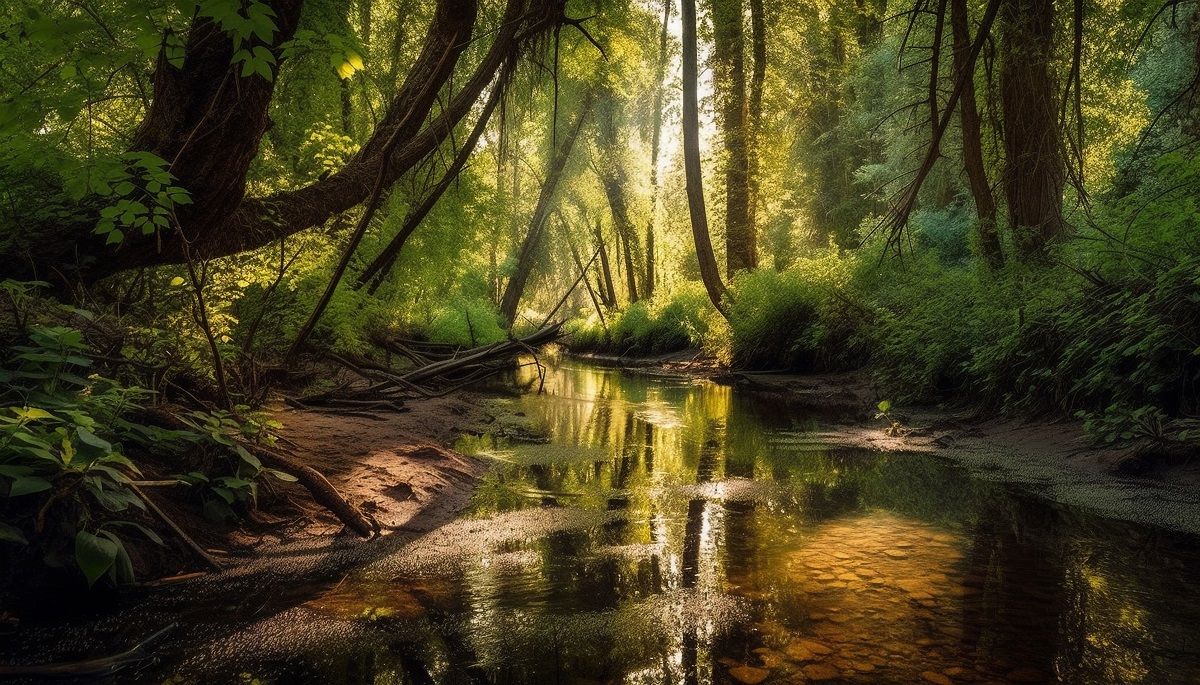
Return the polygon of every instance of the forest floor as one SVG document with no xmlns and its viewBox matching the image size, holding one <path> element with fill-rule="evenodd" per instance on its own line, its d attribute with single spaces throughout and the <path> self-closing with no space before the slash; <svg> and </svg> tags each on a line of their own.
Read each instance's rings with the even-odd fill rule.
<svg viewBox="0 0 1200 685">
<path fill-rule="evenodd" d="M 476 430 L 489 419 L 480 397 L 466 392 L 448 396 L 406 403 L 402 411 L 384 411 L 367 414 L 302 409 L 280 408 L 273 417 L 284 425 L 276 431 L 279 446 L 294 454 L 299 461 L 319 471 L 351 503 L 373 519 L 383 535 L 397 531 L 418 535 L 446 523 L 468 505 L 476 483 L 488 466 L 484 461 L 457 453 L 451 447 L 457 438 L 469 430 Z M 195 504 L 156 498 L 160 505 L 219 562 L 228 567 L 238 567 L 283 553 L 297 544 L 304 545 L 319 539 L 356 539 L 331 512 L 316 503 L 301 485 L 265 478 L 260 487 L 259 506 L 234 526 L 220 526 L 204 520 Z M 150 561 L 160 575 L 184 574 L 197 564 L 193 557 L 177 557 Z"/>
</svg>

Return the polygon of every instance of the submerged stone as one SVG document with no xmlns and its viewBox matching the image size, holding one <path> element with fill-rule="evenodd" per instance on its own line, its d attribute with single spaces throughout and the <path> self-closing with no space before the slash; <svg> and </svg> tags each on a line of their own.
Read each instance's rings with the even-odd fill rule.
<svg viewBox="0 0 1200 685">
<path fill-rule="evenodd" d="M 770 674 L 770 670 L 746 666 L 738 666 L 729 669 L 729 675 L 735 680 L 746 685 L 756 685 L 766 679 Z"/>
</svg>

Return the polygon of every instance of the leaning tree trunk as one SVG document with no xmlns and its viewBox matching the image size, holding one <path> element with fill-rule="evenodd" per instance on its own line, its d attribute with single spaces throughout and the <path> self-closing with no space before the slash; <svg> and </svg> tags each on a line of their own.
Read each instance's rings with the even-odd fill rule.
<svg viewBox="0 0 1200 685">
<path fill-rule="evenodd" d="M 123 270 L 186 261 L 187 254 L 206 259 L 246 252 L 318 225 L 366 200 L 382 168 L 388 187 L 439 146 L 471 110 L 501 67 L 540 43 L 562 21 L 564 0 L 507 0 L 504 17 L 490 37 L 492 45 L 434 116 L 434 107 L 450 78 L 475 26 L 476 0 L 439 0 L 421 54 L 360 152 L 338 172 L 306 186 L 255 199 L 246 197 L 248 172 L 267 128 L 276 79 L 240 75 L 240 65 L 232 64 L 232 39 L 208 19 L 197 17 L 189 31 L 182 69 L 161 58 L 156 70 L 153 102 L 130 142 L 129 150 L 150 152 L 168 161 L 177 184 L 189 191 L 194 204 L 178 208 L 179 229 L 142 237 L 131 230 L 115 249 L 93 232 L 101 209 L 111 200 L 95 195 L 82 199 L 78 216 L 67 220 L 29 217 L 29 235 L 21 244 L 0 246 L 0 260 L 9 261 L 26 272 L 73 274 L 87 282 Z M 275 13 L 275 44 L 266 46 L 277 60 L 272 77 L 284 63 L 282 45 L 294 36 L 304 0 L 263 0 Z M 380 155 L 401 121 L 408 121 L 386 166 Z M 438 85 L 427 98 L 417 98 L 432 83 Z"/>
<path fill-rule="evenodd" d="M 614 307 L 616 303 L 615 290 L 608 253 L 604 239 L 601 220 L 597 218 L 594 232 L 597 243 L 597 250 L 599 254 L 602 280 L 599 284 L 601 299 L 606 307 Z"/>
<path fill-rule="evenodd" d="M 552 202 L 557 194 L 557 190 L 576 140 L 591 109 L 592 96 L 590 92 L 585 95 L 576 115 L 576 120 L 570 127 L 553 157 L 531 218 L 526 236 L 520 248 L 516 269 L 510 278 L 501 299 L 500 312 L 510 327 L 514 324 L 519 303 L 532 270 L 534 259 L 548 223 Z"/>
<path fill-rule="evenodd" d="M 731 278 L 737 271 L 754 268 L 757 264 L 756 239 L 754 227 L 750 221 L 750 195 L 747 138 L 747 109 L 742 7 L 742 0 L 714 0 L 712 13 L 713 31 L 714 87 L 717 98 L 725 156 L 727 273 Z"/>
<path fill-rule="evenodd" d="M 699 146 L 699 134 L 696 14 L 696 0 L 681 0 L 682 42 L 682 124 L 686 187 L 692 230 L 700 271 L 707 293 L 715 308 L 724 315 L 725 309 L 722 301 L 725 291 L 711 243 L 704 199 Z"/>
<path fill-rule="evenodd" d="M 961 127 L 963 164 L 976 208 L 981 252 L 990 268 L 994 270 L 1003 267 L 1003 253 L 997 230 L 997 215 L 995 202 L 987 175 L 982 150 L 981 121 L 977 106 L 976 93 L 974 85 L 974 63 L 970 60 L 971 38 L 969 33 L 967 0 L 950 0 L 949 4 L 953 41 L 953 73 L 955 80 L 963 83 L 959 114 Z"/>
<path fill-rule="evenodd" d="M 1027 261 L 1040 261 L 1046 258 L 1048 244 L 1062 231 L 1062 196 L 1065 176 L 1059 125 L 1056 85 L 1052 73 L 1054 8 L 1053 0 L 1008 0 L 1001 11 L 1001 67 L 1000 80 L 1006 162 L 1003 176 L 1010 224 L 1017 253 Z"/>
</svg>

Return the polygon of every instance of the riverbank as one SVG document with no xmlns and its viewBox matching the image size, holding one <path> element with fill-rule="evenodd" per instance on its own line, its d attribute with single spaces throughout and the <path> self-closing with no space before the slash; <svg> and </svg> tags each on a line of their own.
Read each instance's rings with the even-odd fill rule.
<svg viewBox="0 0 1200 685">
<path fill-rule="evenodd" d="M 1091 477 L 1138 477 L 1180 486 L 1200 485 L 1200 450 L 1160 452 L 1143 443 L 1112 447 L 1098 446 L 1085 434 L 1083 421 L 1075 418 L 983 414 L 973 407 L 893 406 L 888 413 L 900 423 L 897 431 L 888 431 L 889 421 L 875 418 L 878 402 L 888 399 L 874 380 L 871 372 L 866 369 L 839 373 L 799 374 L 784 372 L 739 372 L 723 368 L 691 349 L 664 355 L 638 358 L 588 354 L 577 357 L 585 361 L 645 374 L 702 378 L 750 392 L 779 395 L 793 410 L 812 413 L 835 421 L 822 435 L 832 445 L 891 452 L 947 453 L 951 447 L 955 455 L 974 455 L 977 460 L 994 460 L 999 466 L 1010 453 L 1014 466 L 1031 460 L 1061 466 Z"/>
<path fill-rule="evenodd" d="M 969 409 L 899 406 L 890 410 L 900 427 L 889 432 L 887 420 L 874 418 L 882 395 L 867 370 L 835 374 L 748 373 L 726 370 L 692 350 L 653 357 L 627 358 L 584 355 L 579 360 L 641 374 L 708 380 L 752 393 L 777 395 L 791 412 L 822 417 L 821 440 L 833 447 L 896 453 L 940 454 L 1013 481 L 1086 482 L 1091 488 L 1151 482 L 1186 488 L 1200 483 L 1200 461 L 1183 455 L 1150 459 L 1138 447 L 1097 448 L 1087 440 L 1080 420 L 1025 417 L 980 416 Z M 373 519 L 382 535 L 398 531 L 420 534 L 448 522 L 469 503 L 477 481 L 489 469 L 486 461 L 455 452 L 451 447 L 462 434 L 483 432 L 492 420 L 483 395 L 464 392 L 452 396 L 412 402 L 403 411 L 367 414 L 288 409 L 278 412 L 280 442 L 329 479 L 348 501 Z M 334 516 L 317 504 L 296 484 L 276 483 L 266 505 L 237 527 L 222 530 L 194 521 L 200 542 L 231 567 L 244 566 L 318 540 L 351 535 Z M 184 520 L 199 514 L 176 510 Z"/>
</svg>

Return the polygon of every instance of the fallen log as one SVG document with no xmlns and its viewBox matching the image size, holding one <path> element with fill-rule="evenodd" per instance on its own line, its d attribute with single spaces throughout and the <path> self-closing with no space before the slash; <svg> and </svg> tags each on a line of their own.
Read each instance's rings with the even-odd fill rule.
<svg viewBox="0 0 1200 685">
<path fill-rule="evenodd" d="M 398 376 L 407 382 L 417 384 L 479 365 L 485 362 L 526 352 L 533 348 L 556 340 L 561 334 L 561 324 L 554 324 L 541 329 L 530 335 L 519 339 L 511 339 L 476 348 L 459 357 L 432 363 L 405 373 Z"/>
<path fill-rule="evenodd" d="M 360 511 L 345 500 L 321 473 L 286 454 L 283 450 L 244 442 L 241 445 L 266 465 L 295 476 L 300 484 L 306 488 L 315 501 L 325 507 L 349 528 L 363 538 L 368 538 L 376 533 L 376 529 Z"/>
<path fill-rule="evenodd" d="M 314 501 L 334 514 L 340 521 L 357 534 L 365 538 L 371 537 L 376 531 L 374 527 L 363 514 L 346 501 L 321 473 L 291 457 L 281 449 L 238 440 L 238 444 L 268 466 L 295 476 L 300 484 L 307 489 Z M 147 411 L 156 424 L 176 430 L 186 429 L 191 430 L 191 426 L 169 411 L 161 408 L 155 408 Z"/>
</svg>

